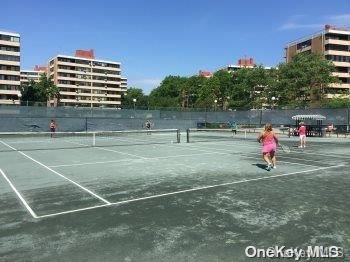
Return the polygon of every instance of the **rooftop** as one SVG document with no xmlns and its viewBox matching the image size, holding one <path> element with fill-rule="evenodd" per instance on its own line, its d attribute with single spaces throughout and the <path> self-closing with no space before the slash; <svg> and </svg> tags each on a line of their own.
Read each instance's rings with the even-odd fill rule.
<svg viewBox="0 0 350 262">
<path fill-rule="evenodd" d="M 0 30 L 0 34 L 2 35 L 6 35 L 20 37 L 20 34 L 14 32 L 4 31 Z"/>
</svg>

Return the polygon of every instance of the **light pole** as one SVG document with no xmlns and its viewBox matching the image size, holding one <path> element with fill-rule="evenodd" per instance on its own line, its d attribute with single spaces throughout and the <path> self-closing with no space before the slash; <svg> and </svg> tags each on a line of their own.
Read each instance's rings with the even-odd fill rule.
<svg viewBox="0 0 350 262">
<path fill-rule="evenodd" d="M 272 111 L 274 108 L 274 104 L 276 99 L 277 98 L 273 96 L 271 99 L 272 99 Z"/>
<path fill-rule="evenodd" d="M 18 93 L 19 104 L 21 105 L 21 100 L 22 94 L 20 93 Z M 27 105 L 28 107 L 28 104 Z"/>
<path fill-rule="evenodd" d="M 93 82 L 92 70 L 93 66 L 93 62 L 92 61 L 89 63 L 90 67 L 90 81 L 91 95 L 91 99 L 90 97 L 91 101 L 91 108 L 93 108 L 93 91 L 92 86 L 93 88 L 93 84 L 92 80 Z"/>
<path fill-rule="evenodd" d="M 134 110 L 135 112 L 136 106 L 137 99 L 135 98 L 133 98 Z"/>
<path fill-rule="evenodd" d="M 216 98 L 214 101 L 214 111 L 216 111 L 217 104 L 218 100 Z"/>
<path fill-rule="evenodd" d="M 226 99 L 227 99 L 225 105 L 225 110 L 227 110 L 229 104 L 230 96 L 227 96 Z"/>
</svg>

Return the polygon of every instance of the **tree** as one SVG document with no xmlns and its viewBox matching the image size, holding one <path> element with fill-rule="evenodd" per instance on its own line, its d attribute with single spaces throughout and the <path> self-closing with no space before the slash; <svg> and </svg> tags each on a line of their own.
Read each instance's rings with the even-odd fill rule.
<svg viewBox="0 0 350 262">
<path fill-rule="evenodd" d="M 28 83 L 21 86 L 21 93 L 22 97 L 21 100 L 24 101 L 29 101 L 31 102 L 36 101 L 36 89 L 35 87 L 36 83 L 32 80 L 31 79 Z"/>
<path fill-rule="evenodd" d="M 301 107 L 314 106 L 318 106 L 325 97 L 325 89 L 332 83 L 336 83 L 338 78 L 331 76 L 335 69 L 334 65 L 329 61 L 324 59 L 321 55 L 312 53 L 301 53 L 294 56 L 291 62 L 287 63 L 281 63 L 278 67 L 277 79 L 276 80 L 274 90 L 278 95 L 280 105 L 285 106 Z"/>
<path fill-rule="evenodd" d="M 147 96 L 144 94 L 142 89 L 134 87 L 129 87 L 126 94 L 122 95 L 122 100 L 121 102 L 123 107 L 126 108 L 132 108 L 134 105 L 134 101 L 132 100 L 136 99 L 136 103 L 135 103 L 138 108 L 148 108 L 148 96 Z"/>
<path fill-rule="evenodd" d="M 242 68 L 237 71 L 233 73 L 233 87 L 231 91 L 230 107 L 251 108 L 261 108 L 269 104 L 269 98 L 273 96 L 272 92 L 270 87 L 273 85 L 274 79 L 274 69 L 267 69 L 260 65 L 253 68 Z"/>
<path fill-rule="evenodd" d="M 327 99 L 329 100 L 323 100 L 322 103 L 322 107 L 327 108 L 350 108 L 350 98 L 340 97 L 336 97 L 338 98 Z"/>
<path fill-rule="evenodd" d="M 36 101 L 41 102 L 47 102 L 48 100 L 55 99 L 59 99 L 59 89 L 53 82 L 51 77 L 47 77 L 47 76 L 44 72 L 42 75 L 41 73 L 39 80 L 35 85 Z"/>
<path fill-rule="evenodd" d="M 179 107 L 181 102 L 180 94 L 185 84 L 187 78 L 178 76 L 167 76 L 161 83 L 158 87 L 152 90 L 149 96 L 150 105 L 156 107 Z"/>
<path fill-rule="evenodd" d="M 28 84 L 21 86 L 22 101 L 35 102 L 46 102 L 52 99 L 59 99 L 59 88 L 53 83 L 52 79 L 47 77 L 48 76 L 45 73 L 41 74 L 38 82 L 34 82 L 33 80 L 30 80 Z"/>
</svg>

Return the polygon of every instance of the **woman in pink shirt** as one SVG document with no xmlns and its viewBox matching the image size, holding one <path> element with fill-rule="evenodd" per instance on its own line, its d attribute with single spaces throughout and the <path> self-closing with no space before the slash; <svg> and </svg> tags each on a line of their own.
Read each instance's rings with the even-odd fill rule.
<svg viewBox="0 0 350 262">
<path fill-rule="evenodd" d="M 259 135 L 258 139 L 259 143 L 262 143 L 262 149 L 263 159 L 265 160 L 267 164 L 267 168 L 266 168 L 269 172 L 272 168 L 276 168 L 276 151 L 278 143 L 278 138 L 272 129 L 272 125 L 268 123 L 268 124 L 265 125 L 265 128 L 263 132 Z"/>
<path fill-rule="evenodd" d="M 300 143 L 299 148 L 305 148 L 306 144 L 306 127 L 304 122 L 302 122 L 299 124 L 300 126 L 298 130 L 299 137 L 300 139 Z"/>
</svg>

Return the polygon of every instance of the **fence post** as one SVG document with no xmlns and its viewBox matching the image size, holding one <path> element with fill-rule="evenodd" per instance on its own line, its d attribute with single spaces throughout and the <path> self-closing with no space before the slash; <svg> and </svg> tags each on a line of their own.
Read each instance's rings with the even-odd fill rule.
<svg viewBox="0 0 350 262">
<path fill-rule="evenodd" d="M 85 117 L 85 130 L 87 133 L 88 129 L 88 120 L 87 119 L 89 118 Z"/>
<path fill-rule="evenodd" d="M 263 111 L 261 108 L 260 113 L 260 117 L 259 115 L 260 120 L 259 123 L 260 121 L 260 126 L 259 127 L 263 126 L 262 125 L 262 117 Z"/>
<path fill-rule="evenodd" d="M 350 105 L 348 105 L 347 116 L 348 116 L 347 127 L 347 132 L 349 132 L 350 130 Z"/>
</svg>

